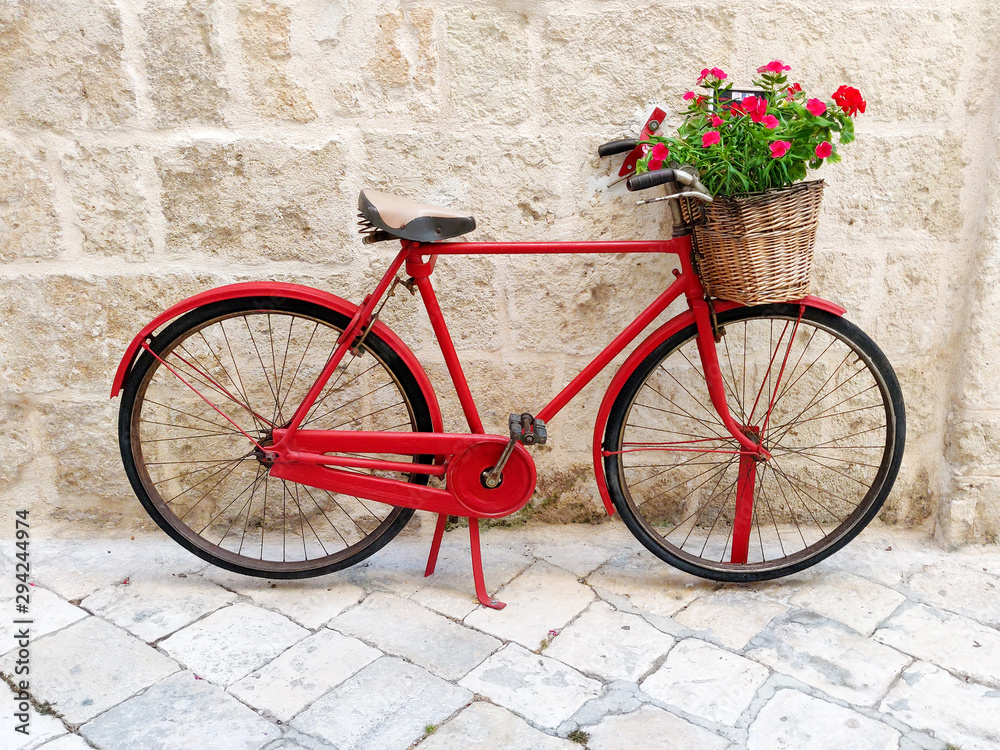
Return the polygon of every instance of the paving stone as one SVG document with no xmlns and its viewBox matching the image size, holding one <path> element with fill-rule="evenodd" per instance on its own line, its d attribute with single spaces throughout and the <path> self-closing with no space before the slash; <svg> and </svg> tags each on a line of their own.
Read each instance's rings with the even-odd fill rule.
<svg viewBox="0 0 1000 750">
<path fill-rule="evenodd" d="M 780 620 L 752 640 L 746 655 L 780 672 L 794 677 L 835 697 L 857 705 L 871 706 L 883 695 L 909 660 L 905 655 L 867 639 L 848 627 L 806 611 L 799 611 Z"/>
<path fill-rule="evenodd" d="M 286 723 L 307 705 L 350 677 L 362 668 L 382 656 L 381 652 L 356 639 L 325 629 L 296 644 L 262 668 L 250 674 L 229 687 L 229 692 L 249 705 L 266 711 Z"/>
<path fill-rule="evenodd" d="M 87 617 L 59 631 L 31 643 L 31 692 L 36 699 L 48 702 L 71 724 L 83 723 L 161 679 L 177 671 L 179 667 L 175 662 L 122 630 L 96 617 Z M 12 674 L 16 651 L 3 658 L 0 670 Z"/>
<path fill-rule="evenodd" d="M 30 590 L 30 616 L 32 620 L 31 637 L 35 639 L 65 627 L 89 615 L 86 611 L 67 602 L 54 593 L 39 586 L 32 586 Z M 16 628 L 12 618 L 5 618 L 0 623 L 0 642 L 4 651 L 8 650 L 12 638 Z M 14 596 L 0 598 L 0 613 L 13 612 Z"/>
<path fill-rule="evenodd" d="M 925 662 L 917 662 L 903 672 L 901 679 L 883 700 L 880 710 L 915 728 L 930 732 L 938 739 L 958 746 L 965 750 L 995 750 L 1000 744 L 1000 691 L 959 679 L 940 668 Z"/>
<path fill-rule="evenodd" d="M 143 640 L 152 643 L 180 629 L 206 614 L 234 601 L 236 595 L 197 576 L 178 577 L 159 572 L 151 574 L 140 574 L 116 585 L 101 590 L 89 596 L 81 603 L 83 607 L 125 629 Z"/>
<path fill-rule="evenodd" d="M 770 674 L 763 666 L 698 639 L 686 639 L 677 644 L 669 654 L 663 666 L 641 683 L 642 690 L 656 701 L 672 705 L 684 711 L 722 724 L 733 725 L 752 701 L 757 690 Z"/>
<path fill-rule="evenodd" d="M 448 680 L 456 680 L 465 675 L 503 644 L 497 639 L 462 626 L 413 602 L 386 594 L 372 594 L 363 603 L 339 616 L 329 623 L 330 627 L 373 643 L 381 650 L 406 659 Z"/>
<path fill-rule="evenodd" d="M 517 642 L 530 649 L 537 649 L 550 630 L 560 630 L 595 598 L 593 591 L 578 581 L 575 575 L 544 562 L 538 562 L 501 590 L 496 596 L 509 606 L 499 611 L 481 607 L 465 618 L 466 624 L 501 638 Z"/>
<path fill-rule="evenodd" d="M 696 598 L 718 587 L 715 583 L 696 578 L 673 568 L 646 551 L 615 556 L 596 572 L 587 577 L 587 581 L 603 596 L 605 591 L 623 598 L 640 611 L 662 617 L 670 617 Z"/>
<path fill-rule="evenodd" d="M 176 633 L 160 643 L 159 647 L 194 671 L 198 676 L 222 685 L 228 685 L 262 666 L 308 635 L 307 631 L 281 615 L 247 604 L 239 603 L 220 610 Z"/>
<path fill-rule="evenodd" d="M 704 594 L 674 616 L 675 621 L 722 645 L 735 650 L 740 650 L 775 617 L 786 611 L 786 606 L 760 593 L 744 588 L 725 588 L 717 591 Z"/>
<path fill-rule="evenodd" d="M 205 577 L 225 588 L 252 599 L 255 603 L 265 608 L 277 611 L 309 629 L 319 628 L 346 609 L 358 603 L 365 595 L 364 589 L 354 584 L 326 577 L 298 580 L 270 580 L 251 577 L 212 567 L 205 571 Z"/>
<path fill-rule="evenodd" d="M 228 750 L 256 750 L 281 735 L 281 729 L 262 718 L 217 687 L 195 677 L 190 671 L 184 671 L 159 682 L 141 695 L 125 702 L 80 728 L 81 733 L 89 742 L 103 750 L 184 750 L 224 746 Z"/>
<path fill-rule="evenodd" d="M 572 573 L 579 577 L 585 577 L 624 549 L 634 548 L 637 552 L 641 546 L 622 524 L 605 523 L 597 526 L 575 524 L 562 527 L 557 534 L 547 534 L 532 542 L 532 549 L 535 556 Z"/>
<path fill-rule="evenodd" d="M 39 747 L 39 750 L 91 750 L 91 746 L 83 739 L 79 736 L 74 734 L 67 734 L 55 740 L 47 743 Z"/>
<path fill-rule="evenodd" d="M 578 750 L 579 745 L 568 740 L 548 735 L 532 727 L 515 715 L 504 709 L 489 703 L 479 701 L 473 703 L 458 715 L 439 728 L 419 746 L 421 750 L 467 750 L 471 748 L 495 748 L 505 750 Z"/>
<path fill-rule="evenodd" d="M 761 710 L 750 727 L 747 750 L 842 750 L 847 747 L 853 750 L 896 750 L 901 736 L 897 730 L 849 709 L 814 698 L 795 690 L 785 689 L 777 692 Z"/>
<path fill-rule="evenodd" d="M 983 566 L 962 565 L 950 560 L 945 560 L 925 568 L 909 580 L 908 587 L 921 596 L 928 604 L 960 614 L 995 628 L 1000 626 L 1000 578 L 983 570 Z"/>
<path fill-rule="evenodd" d="M 343 750 L 403 750 L 425 734 L 425 726 L 440 723 L 472 700 L 472 693 L 445 681 L 420 668 L 393 657 L 383 657 L 366 667 L 357 674 L 314 703 L 293 721 L 293 726 L 302 731 L 317 736 Z"/>
<path fill-rule="evenodd" d="M 459 684 L 524 717 L 538 726 L 554 729 L 574 714 L 582 705 L 602 692 L 602 684 L 587 677 L 556 660 L 542 655 L 533 654 L 517 644 L 508 644 L 465 677 Z"/>
<path fill-rule="evenodd" d="M 6 750 L 31 750 L 53 738 L 66 734 L 66 728 L 61 721 L 50 715 L 40 715 L 33 708 L 29 709 L 29 728 L 30 734 L 26 735 L 14 729 L 21 722 L 14 719 L 16 694 L 5 686 L 0 686 L 0 703 L 4 708 L 0 713 L 0 746 Z"/>
<path fill-rule="evenodd" d="M 637 681 L 650 670 L 655 662 L 673 646 L 674 639 L 650 625 L 640 617 L 615 611 L 606 602 L 595 602 L 586 612 L 556 636 L 544 654 L 564 662 L 584 673 L 596 675 L 608 681 L 619 680 Z"/>
<path fill-rule="evenodd" d="M 895 591 L 857 576 L 842 572 L 835 572 L 828 575 L 817 577 L 808 583 L 789 600 L 791 604 L 808 609 L 843 623 L 865 635 L 871 635 L 879 624 L 905 601 L 906 597 Z"/>
<path fill-rule="evenodd" d="M 958 674 L 995 687 L 1000 687 L 1000 633 L 966 618 L 922 605 L 913 605 L 894 615 L 873 635 L 874 639 L 903 651 L 915 657 L 938 665 Z"/>
<path fill-rule="evenodd" d="M 98 540 L 94 543 L 82 544 L 77 541 L 57 540 L 40 540 L 32 546 L 32 569 L 37 583 L 71 601 L 83 598 L 98 590 L 143 573 L 150 573 L 155 570 L 166 570 L 172 574 L 189 574 L 208 565 L 169 539 L 156 537 L 132 541 L 110 540 Z"/>
<path fill-rule="evenodd" d="M 648 705 L 631 714 L 605 717 L 597 726 L 586 729 L 590 737 L 586 747 L 592 750 L 622 750 L 626 748 L 649 748 L 668 747 L 672 750 L 722 750 L 730 745 L 727 740 L 703 728 L 690 723 L 662 709 Z"/>
</svg>

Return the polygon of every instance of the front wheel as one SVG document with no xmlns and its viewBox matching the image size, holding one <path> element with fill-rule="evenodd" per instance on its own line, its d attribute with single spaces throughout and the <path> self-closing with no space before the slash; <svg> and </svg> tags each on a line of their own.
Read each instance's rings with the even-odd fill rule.
<svg viewBox="0 0 1000 750">
<path fill-rule="evenodd" d="M 289 298 L 265 297 L 227 300 L 199 307 L 170 324 L 149 346 L 156 356 L 143 352 L 128 377 L 120 408 L 119 442 L 126 473 L 141 503 L 160 527 L 185 548 L 215 565 L 254 577 L 301 578 L 339 570 L 369 557 L 400 532 L 414 511 L 272 478 L 263 451 L 252 442 L 266 447 L 275 428 L 284 428 L 333 353 L 338 337 L 350 321 L 345 315 L 321 306 Z M 362 343 L 341 363 L 301 424 L 305 429 L 432 432 L 433 427 L 428 404 L 413 373 L 390 345 L 370 331 Z M 427 474 L 408 474 L 409 482 L 427 484 Z M 413 462 L 430 463 L 431 456 L 412 456 Z"/>
<path fill-rule="evenodd" d="M 897 475 L 906 436 L 902 394 L 890 364 L 872 340 L 852 323 L 826 312 L 788 303 L 730 310 L 717 316 L 724 335 L 717 347 L 727 399 L 734 420 L 773 455 L 761 463 L 739 455 L 739 448 L 711 404 L 697 348 L 694 324 L 667 339 L 635 367 L 612 406 L 604 438 L 604 464 L 609 492 L 625 524 L 650 551 L 676 567 L 705 578 L 734 582 L 766 580 L 797 572 L 829 556 L 856 536 L 881 508 Z"/>
</svg>

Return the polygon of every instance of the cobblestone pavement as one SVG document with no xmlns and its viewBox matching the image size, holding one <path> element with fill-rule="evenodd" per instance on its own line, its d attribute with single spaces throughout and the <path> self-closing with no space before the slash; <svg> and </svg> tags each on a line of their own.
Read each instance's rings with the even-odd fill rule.
<svg viewBox="0 0 1000 750">
<path fill-rule="evenodd" d="M 29 737 L 15 732 L 16 696 L 0 702 L 0 746 L 6 750 L 136 750 L 212 748 L 250 750 L 521 748 L 527 750 L 586 747 L 596 750 L 633 748 L 793 750 L 997 748 L 1000 738 L 1000 547 L 945 552 L 916 533 L 878 527 L 815 568 L 782 581 L 742 586 L 712 584 L 672 570 L 639 547 L 617 521 L 600 525 L 491 530 L 483 534 L 487 583 L 509 606 L 498 612 L 479 607 L 473 598 L 466 531 L 447 533 L 436 576 L 422 578 L 431 524 L 425 522 L 361 565 L 341 573 L 297 582 L 255 580 L 207 566 L 160 535 L 118 540 L 32 541 L 30 692 L 33 703 Z M 0 643 L 15 646 L 13 542 L 7 540 L 0 590 Z M 0 670 L 10 683 L 18 655 L 17 648 L 0 657 Z"/>
</svg>

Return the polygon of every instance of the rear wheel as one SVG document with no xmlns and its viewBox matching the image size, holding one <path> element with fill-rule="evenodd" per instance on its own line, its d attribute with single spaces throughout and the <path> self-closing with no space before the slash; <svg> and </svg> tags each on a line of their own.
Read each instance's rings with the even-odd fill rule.
<svg viewBox="0 0 1000 750">
<path fill-rule="evenodd" d="M 171 537 L 198 556 L 221 567 L 249 575 L 274 578 L 300 578 L 332 572 L 357 563 L 381 548 L 401 530 L 414 511 L 273 478 L 253 440 L 266 447 L 273 429 L 284 427 L 328 360 L 349 318 L 335 311 L 293 299 L 271 297 L 214 302 L 189 312 L 166 328 L 150 345 L 157 358 L 143 351 L 124 388 L 119 419 L 119 442 L 126 471 L 134 490 L 149 514 Z M 302 427 L 318 429 L 433 432 L 429 408 L 416 379 L 398 354 L 374 333 L 368 333 L 356 356 L 348 353 L 306 417 Z M 381 474 L 426 485 L 428 475 Z M 413 456 L 411 460 L 427 463 L 432 457 Z M 181 378 L 206 397 L 207 403 Z"/>
<path fill-rule="evenodd" d="M 739 446 L 721 422 L 709 398 L 692 325 L 672 336 L 635 367 L 612 407 L 605 434 L 605 470 L 610 494 L 626 525 L 649 550 L 671 564 L 696 575 L 722 581 L 766 580 L 795 572 L 820 561 L 850 541 L 877 514 L 893 485 L 906 441 L 902 394 L 891 366 L 872 340 L 849 321 L 810 307 L 799 318 L 799 305 L 782 304 L 730 310 L 718 316 L 725 335 L 717 346 L 728 404 L 734 420 L 773 455 L 766 463 L 739 457 Z M 745 484 L 753 477 L 752 502 L 747 502 Z"/>
</svg>

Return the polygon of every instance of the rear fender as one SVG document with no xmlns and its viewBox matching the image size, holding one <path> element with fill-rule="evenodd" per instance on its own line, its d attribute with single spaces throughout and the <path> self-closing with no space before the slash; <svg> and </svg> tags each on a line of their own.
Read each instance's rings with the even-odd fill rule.
<svg viewBox="0 0 1000 750">
<path fill-rule="evenodd" d="M 112 399 L 119 394 L 135 361 L 143 342 L 152 339 L 155 331 L 181 315 L 203 305 L 220 301 L 244 298 L 255 299 L 274 297 L 285 297 L 315 304 L 335 311 L 352 319 L 358 310 L 358 306 L 344 299 L 324 291 L 300 285 L 277 282 L 248 282 L 223 286 L 200 293 L 173 305 L 144 326 L 127 348 L 116 372 L 111 393 Z M 376 321 L 371 330 L 395 350 L 413 373 L 426 400 L 431 414 L 434 431 L 443 432 L 443 424 L 439 405 L 434 391 L 424 369 L 407 345 L 381 321 Z"/>
<path fill-rule="evenodd" d="M 593 439 L 593 455 L 595 475 L 599 490 L 607 512 L 611 516 L 615 511 L 609 492 L 605 475 L 602 452 L 603 438 L 610 412 L 613 405 L 628 378 L 638 365 L 657 347 L 672 336 L 695 322 L 694 314 L 689 309 L 669 321 L 649 335 L 632 353 L 621 366 L 609 386 L 602 401 L 595 424 Z M 840 317 L 847 311 L 835 303 L 811 295 L 788 303 L 823 310 Z M 743 306 L 738 303 L 718 300 L 713 304 L 716 312 L 723 312 Z"/>
</svg>

